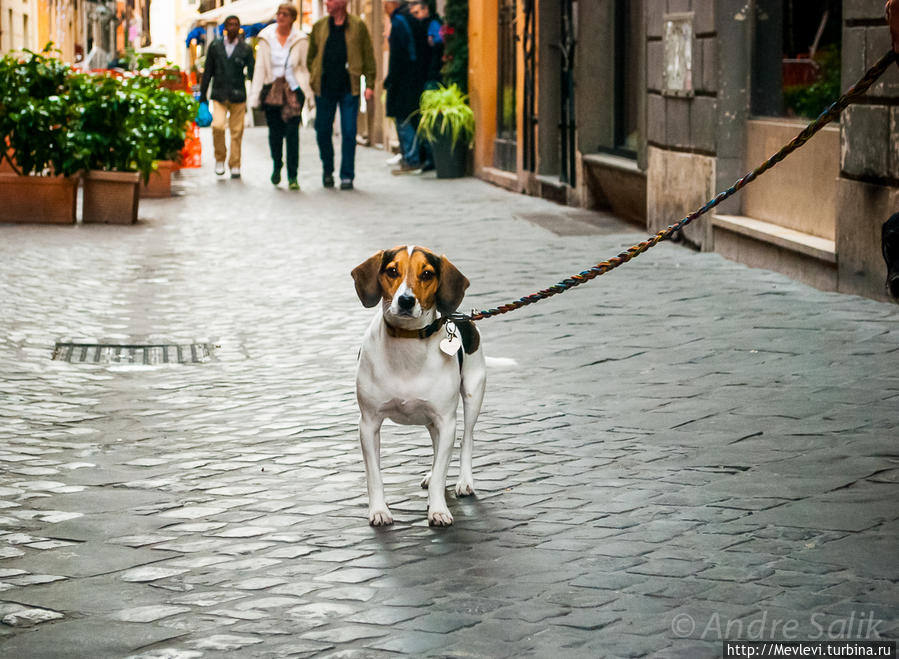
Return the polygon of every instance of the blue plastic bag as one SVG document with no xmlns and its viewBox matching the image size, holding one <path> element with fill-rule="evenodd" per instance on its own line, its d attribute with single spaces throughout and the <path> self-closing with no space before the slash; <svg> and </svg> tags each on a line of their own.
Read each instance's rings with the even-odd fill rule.
<svg viewBox="0 0 899 659">
<path fill-rule="evenodd" d="M 207 127 L 211 125 L 212 121 L 212 116 L 207 102 L 201 102 L 197 113 L 196 122 L 199 127 Z"/>
</svg>

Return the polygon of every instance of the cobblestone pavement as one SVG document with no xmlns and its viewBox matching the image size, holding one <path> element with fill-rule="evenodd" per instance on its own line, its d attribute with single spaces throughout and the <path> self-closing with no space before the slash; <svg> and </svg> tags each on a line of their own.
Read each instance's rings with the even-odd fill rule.
<svg viewBox="0 0 899 659">
<path fill-rule="evenodd" d="M 585 287 L 480 325 L 488 355 L 516 359 L 517 367 L 493 368 L 475 441 L 476 498 L 448 498 L 456 523 L 449 529 L 429 529 L 419 479 L 429 466 L 430 444 L 424 428 L 385 427 L 382 465 L 396 525 L 383 531 L 367 526 L 364 475 L 357 439 L 353 365 L 369 313 L 357 301 L 348 271 L 380 247 L 418 243 L 447 254 L 472 281 L 465 308 L 495 306 L 543 287 L 620 251 L 645 235 L 612 218 L 509 193 L 477 180 L 391 177 L 382 151 L 360 149 L 356 191 L 322 190 L 312 134 L 304 130 L 300 193 L 271 189 L 263 128 L 247 132 L 243 181 L 215 180 L 210 167 L 184 172 L 177 198 L 143 201 L 138 226 L 0 226 L 0 655 L 7 657 L 377 657 L 386 656 L 513 657 L 717 657 L 724 639 L 897 638 L 899 533 L 897 422 L 899 410 L 899 307 L 856 297 L 820 292 L 773 274 L 666 243 Z M 56 342 L 79 339 L 139 344 L 215 344 L 215 359 L 195 364 L 88 364 L 51 360 Z"/>
</svg>

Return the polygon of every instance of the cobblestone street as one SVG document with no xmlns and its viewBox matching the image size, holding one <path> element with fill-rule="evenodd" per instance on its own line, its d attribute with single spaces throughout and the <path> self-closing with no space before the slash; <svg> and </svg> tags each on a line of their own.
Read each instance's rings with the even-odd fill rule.
<svg viewBox="0 0 899 659">
<path fill-rule="evenodd" d="M 487 355 L 517 362 L 488 368 L 487 394 L 473 444 L 477 497 L 446 496 L 456 524 L 446 529 L 429 528 L 421 478 L 430 466 L 431 444 L 425 428 L 386 425 L 381 460 L 395 526 L 369 528 L 364 470 L 358 443 L 353 367 L 370 315 L 355 295 L 350 270 L 377 250 L 400 244 L 422 244 L 448 256 L 472 282 L 462 310 L 497 306 L 545 287 L 642 241 L 646 232 L 609 216 L 517 195 L 478 180 L 390 175 L 383 150 L 358 149 L 356 191 L 324 190 L 313 132 L 303 129 L 299 193 L 271 186 L 265 128 L 252 128 L 244 135 L 243 180 L 215 179 L 208 130 L 204 130 L 204 169 L 183 171 L 172 199 L 143 200 L 137 226 L 0 225 L 0 654 L 13 658 L 386 657 L 720 657 L 723 639 L 895 639 L 899 633 L 899 306 L 809 288 L 780 275 L 666 242 L 586 286 L 479 325 Z M 213 346 L 213 358 L 199 363 L 73 363 L 53 358 L 57 342 Z M 454 453 L 448 485 L 454 486 L 459 460 Z"/>
</svg>

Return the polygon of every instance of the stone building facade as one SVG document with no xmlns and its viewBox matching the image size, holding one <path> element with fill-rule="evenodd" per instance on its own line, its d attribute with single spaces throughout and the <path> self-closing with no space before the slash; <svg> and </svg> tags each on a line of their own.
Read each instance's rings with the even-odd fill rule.
<svg viewBox="0 0 899 659">
<path fill-rule="evenodd" d="M 478 121 L 475 155 L 475 175 L 509 188 L 585 207 L 608 208 L 652 233 L 680 219 L 773 154 L 890 49 L 889 34 L 883 18 L 883 0 L 749 0 L 486 0 L 472 5 L 470 24 L 470 89 Z M 862 102 L 844 111 L 839 122 L 825 128 L 804 147 L 705 218 L 688 226 L 680 238 L 699 249 L 712 250 L 749 265 L 773 269 L 819 288 L 883 298 L 884 267 L 879 248 L 879 226 L 899 205 L 899 67 L 892 67 Z"/>
</svg>

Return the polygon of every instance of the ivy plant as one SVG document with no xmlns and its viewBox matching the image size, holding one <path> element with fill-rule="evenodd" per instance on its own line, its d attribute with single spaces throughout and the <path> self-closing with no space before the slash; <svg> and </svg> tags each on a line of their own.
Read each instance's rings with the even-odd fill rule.
<svg viewBox="0 0 899 659">
<path fill-rule="evenodd" d="M 463 92 L 468 90 L 468 68 L 469 54 L 467 29 L 468 25 L 468 0 L 447 0 L 445 8 L 445 22 L 441 29 L 445 44 L 444 57 L 444 62 L 441 72 L 445 85 L 456 84 Z"/>
</svg>

